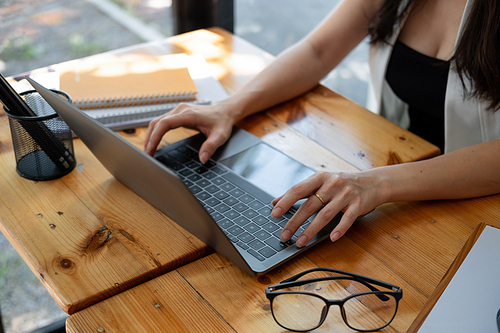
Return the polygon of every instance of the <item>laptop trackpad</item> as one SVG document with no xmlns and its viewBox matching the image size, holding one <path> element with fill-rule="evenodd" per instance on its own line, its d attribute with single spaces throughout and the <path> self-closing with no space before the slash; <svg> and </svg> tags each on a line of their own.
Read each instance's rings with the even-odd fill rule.
<svg viewBox="0 0 500 333">
<path fill-rule="evenodd" d="M 314 170 L 307 167 L 277 150 L 261 142 L 254 146 L 232 156 L 219 160 L 219 163 L 223 164 L 242 177 L 257 187 L 271 195 L 273 197 L 277 197 L 283 194 L 293 185 L 305 179 L 314 173 Z"/>
</svg>

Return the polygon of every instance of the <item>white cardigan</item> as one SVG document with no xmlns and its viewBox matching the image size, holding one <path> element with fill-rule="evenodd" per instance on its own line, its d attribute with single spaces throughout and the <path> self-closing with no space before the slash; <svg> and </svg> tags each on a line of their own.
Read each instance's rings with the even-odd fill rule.
<svg viewBox="0 0 500 333">
<path fill-rule="evenodd" d="M 452 64 L 449 71 L 445 101 L 445 153 L 476 144 L 498 139 L 500 135 L 500 111 L 493 113 L 487 110 L 487 104 L 476 99 L 465 99 L 461 81 Z M 398 98 L 385 80 L 386 71 L 393 47 L 398 37 L 404 21 L 387 43 L 379 43 L 370 47 L 369 58 L 373 89 L 375 94 L 377 106 L 376 112 L 404 128 L 409 128 L 408 105 Z M 462 33 L 474 0 L 468 0 L 465 9 L 460 26 L 455 47 Z"/>
</svg>

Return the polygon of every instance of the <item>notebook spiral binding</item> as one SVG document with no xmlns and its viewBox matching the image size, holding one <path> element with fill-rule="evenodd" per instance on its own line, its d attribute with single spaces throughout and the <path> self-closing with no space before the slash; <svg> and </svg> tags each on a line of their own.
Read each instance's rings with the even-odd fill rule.
<svg viewBox="0 0 500 333">
<path fill-rule="evenodd" d="M 78 100 L 74 102 L 75 106 L 83 110 L 120 107 L 128 107 L 144 105 L 164 104 L 171 103 L 190 102 L 196 100 L 196 93 L 190 91 L 188 92 L 171 93 L 165 94 L 149 95 L 145 95 L 133 97 L 120 97 L 101 99 L 96 99 Z"/>
</svg>

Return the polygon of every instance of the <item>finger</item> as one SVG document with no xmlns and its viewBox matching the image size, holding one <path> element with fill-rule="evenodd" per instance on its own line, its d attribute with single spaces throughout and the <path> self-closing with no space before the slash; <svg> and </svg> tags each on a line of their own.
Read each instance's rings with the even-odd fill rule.
<svg viewBox="0 0 500 333">
<path fill-rule="evenodd" d="M 282 196 L 280 200 L 276 201 L 273 209 L 271 215 L 276 218 L 280 216 L 289 210 L 298 200 L 309 197 L 313 193 L 323 184 L 323 178 L 322 173 L 317 173 L 312 176 L 301 182 L 293 186 Z"/>
<path fill-rule="evenodd" d="M 330 234 L 330 238 L 333 243 L 343 236 L 352 225 L 358 216 L 359 214 L 354 213 L 354 209 L 351 209 L 351 208 L 346 210 L 341 219 L 339 223 Z"/>
<path fill-rule="evenodd" d="M 205 164 L 218 148 L 227 141 L 229 135 L 221 130 L 217 130 L 212 133 L 210 133 L 205 141 L 201 146 L 199 152 L 199 157 L 201 164 Z"/>
<path fill-rule="evenodd" d="M 147 132 L 145 137 L 143 150 L 146 152 L 148 142 L 149 142 L 151 134 L 156 123 L 162 116 L 161 116 L 152 120 L 148 125 Z"/>
<path fill-rule="evenodd" d="M 284 242 L 288 241 L 303 223 L 311 216 L 323 207 L 322 203 L 314 196 L 311 196 L 302 204 L 294 215 L 285 226 L 282 231 L 280 235 L 281 240 Z"/>
<path fill-rule="evenodd" d="M 185 115 L 166 115 L 161 117 L 154 123 L 150 132 L 148 140 L 146 144 L 145 152 L 150 155 L 153 155 L 158 145 L 165 133 L 173 129 L 183 126 L 189 127 L 189 116 Z"/>
<path fill-rule="evenodd" d="M 282 195 L 272 200 L 271 204 L 274 206 L 275 206 L 278 201 L 282 199 L 281 198 L 284 196 Z"/>
<path fill-rule="evenodd" d="M 301 234 L 296 241 L 296 245 L 299 247 L 305 246 L 319 231 L 334 219 L 337 214 L 345 208 L 347 204 L 343 201 L 337 200 L 332 200 L 318 212 L 316 216 L 310 224 Z M 345 232 L 350 226 L 356 218 L 357 214 L 355 213 L 356 209 L 352 208 L 349 208 L 341 219 L 342 223 L 339 223 L 340 229 L 336 230 L 340 232 Z"/>
</svg>

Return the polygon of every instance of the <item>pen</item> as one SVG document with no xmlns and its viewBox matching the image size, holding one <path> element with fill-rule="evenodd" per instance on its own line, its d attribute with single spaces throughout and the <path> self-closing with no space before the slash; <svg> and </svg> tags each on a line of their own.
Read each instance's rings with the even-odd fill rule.
<svg viewBox="0 0 500 333">
<path fill-rule="evenodd" d="M 32 117 L 37 116 L 21 97 L 14 90 L 1 73 L 0 75 L 0 94 L 2 102 L 6 108 L 10 116 L 15 119 L 20 120 L 19 123 L 23 128 L 48 156 L 58 168 L 64 171 L 72 167 L 75 162 L 75 159 L 67 147 L 54 134 L 44 123 L 26 121 L 25 117 Z"/>
</svg>

